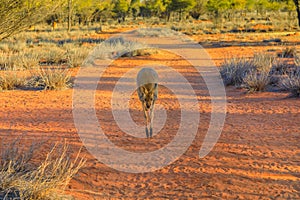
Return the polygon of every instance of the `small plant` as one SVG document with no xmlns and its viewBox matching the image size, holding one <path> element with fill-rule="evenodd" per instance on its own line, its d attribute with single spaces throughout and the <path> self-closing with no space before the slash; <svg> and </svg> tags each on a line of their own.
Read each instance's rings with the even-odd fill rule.
<svg viewBox="0 0 300 200">
<path fill-rule="evenodd" d="M 37 73 L 31 79 L 28 84 L 30 87 L 39 88 L 46 90 L 61 90 L 69 88 L 72 86 L 71 79 L 71 75 L 70 75 L 68 70 L 66 69 L 54 69 L 48 68 L 46 69 L 40 68 Z"/>
<path fill-rule="evenodd" d="M 80 66 L 87 57 L 90 51 L 85 49 L 75 49 L 73 50 L 69 49 L 66 51 L 66 55 L 68 67 L 70 67 L 71 68 Z"/>
<path fill-rule="evenodd" d="M 262 72 L 268 73 L 271 70 L 273 62 L 274 62 L 275 58 L 273 55 L 262 53 L 256 53 L 253 58 L 253 63 L 257 71 Z"/>
<path fill-rule="evenodd" d="M 154 37 L 162 37 L 178 35 L 179 33 L 175 31 L 169 30 L 171 29 L 159 28 L 150 28 L 152 29 L 146 28 L 140 28 L 142 29 L 138 29 L 137 32 L 139 35 L 145 37 L 143 36 Z"/>
<path fill-rule="evenodd" d="M 222 65 L 220 69 L 220 73 L 225 85 L 230 85 L 239 86 L 242 84 L 247 73 L 254 67 L 252 62 L 250 60 L 243 58 L 230 58 L 232 59 L 227 59 Z"/>
<path fill-rule="evenodd" d="M 294 63 L 297 68 L 300 68 L 300 56 L 298 53 L 294 58 Z"/>
<path fill-rule="evenodd" d="M 31 53 L 19 53 L 18 56 L 18 66 L 22 68 L 23 69 L 30 69 L 37 68 L 39 64 L 39 55 L 33 52 L 29 52 Z"/>
<path fill-rule="evenodd" d="M 18 77 L 16 73 L 14 72 L 10 72 L 6 71 L 0 75 L 0 90 L 13 90 L 19 87 L 24 87 L 26 84 L 26 78 L 22 77 Z"/>
<path fill-rule="evenodd" d="M 288 73 L 289 72 L 290 66 L 287 60 L 280 58 L 276 58 L 274 61 L 271 69 L 270 72 L 273 75 L 284 75 Z"/>
<path fill-rule="evenodd" d="M 146 45 L 141 43 L 132 41 L 126 40 L 122 37 L 118 37 L 116 38 L 112 38 L 103 42 L 98 46 L 96 48 L 91 55 L 93 58 L 102 59 L 114 59 L 120 57 L 130 57 L 148 55 L 155 53 L 155 52 Z"/>
<path fill-rule="evenodd" d="M 285 58 L 294 58 L 296 56 L 297 52 L 297 51 L 296 47 L 286 47 L 279 56 Z"/>
<path fill-rule="evenodd" d="M 41 64 L 52 65 L 56 65 L 61 64 L 65 62 L 66 62 L 65 53 L 62 49 L 56 48 L 58 49 L 52 49 L 48 51 L 42 53 L 44 54 L 40 55 L 42 59 Z"/>
<path fill-rule="evenodd" d="M 84 165 L 86 161 L 85 159 L 79 157 L 79 152 L 74 160 L 70 159 L 67 154 L 69 148 L 66 144 L 59 146 L 56 144 L 47 155 L 45 160 L 38 166 L 30 163 L 37 148 L 35 144 L 30 146 L 30 147 L 24 154 L 24 149 L 21 149 L 13 143 L 14 145 L 6 149 L 1 156 L 0 164 L 0 199 L 57 199 L 61 198 L 66 199 L 66 195 L 63 194 L 66 187 L 74 176 Z"/>
<path fill-rule="evenodd" d="M 281 79 L 281 84 L 280 82 L 279 87 L 283 90 L 289 91 L 293 97 L 300 97 L 300 70 L 298 67 L 294 72 L 290 73 L 287 77 Z"/>
<path fill-rule="evenodd" d="M 270 82 L 270 78 L 268 73 L 264 72 L 259 72 L 255 70 L 249 72 L 245 78 L 244 77 L 245 88 L 250 92 L 256 92 L 265 91 Z"/>
<path fill-rule="evenodd" d="M 8 54 L 2 53 L 0 56 L 0 69 L 3 70 L 16 70 L 20 68 L 18 65 L 17 67 L 18 63 L 18 56 L 15 54 Z"/>
</svg>

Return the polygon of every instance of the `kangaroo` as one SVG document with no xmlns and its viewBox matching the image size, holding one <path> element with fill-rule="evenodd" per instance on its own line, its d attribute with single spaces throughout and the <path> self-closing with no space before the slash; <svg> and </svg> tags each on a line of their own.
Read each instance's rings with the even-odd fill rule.
<svg viewBox="0 0 300 200">
<path fill-rule="evenodd" d="M 137 91 L 140 102 L 141 101 L 145 119 L 146 121 L 146 127 L 145 129 L 147 138 L 152 137 L 153 123 L 154 113 L 153 113 L 155 101 L 157 100 L 158 92 L 158 75 L 156 71 L 152 68 L 143 68 L 138 72 L 137 77 L 137 87 L 138 87 Z"/>
</svg>

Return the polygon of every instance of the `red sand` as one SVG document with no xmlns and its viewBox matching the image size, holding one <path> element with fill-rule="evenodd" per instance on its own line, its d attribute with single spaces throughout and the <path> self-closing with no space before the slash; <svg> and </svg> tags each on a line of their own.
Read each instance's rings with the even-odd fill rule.
<svg viewBox="0 0 300 200">
<path fill-rule="evenodd" d="M 87 164 L 71 182 L 68 193 L 72 194 L 78 199 L 300 199 L 300 151 L 299 147 L 300 139 L 300 100 L 295 98 L 286 98 L 287 93 L 278 93 L 266 92 L 254 94 L 248 94 L 243 90 L 232 87 L 226 88 L 228 103 L 228 111 L 223 132 L 213 150 L 204 159 L 199 159 L 198 154 L 200 148 L 210 120 L 210 99 L 201 79 L 191 76 L 188 80 L 195 84 L 195 90 L 199 95 L 199 110 L 201 114 L 201 121 L 196 138 L 185 154 L 172 164 L 152 173 L 134 174 L 120 172 L 110 168 L 99 162 L 84 148 L 83 153 L 88 160 Z M 29 144 L 33 141 L 47 138 L 47 145 L 65 139 L 74 147 L 74 151 L 82 145 L 74 125 L 72 113 L 72 88 L 64 91 L 12 91 L 2 92 L 0 96 L 0 139 L 6 143 L 23 134 L 22 143 Z M 111 92 L 115 79 L 133 67 L 147 63 L 140 57 L 130 59 L 122 58 L 115 62 L 105 73 L 106 79 L 98 89 L 105 89 L 106 93 L 96 92 L 96 102 L 97 116 L 107 135 L 118 145 L 128 150 L 156 149 L 169 142 L 171 135 L 167 137 L 157 136 L 150 140 L 140 138 L 135 144 L 130 146 L 132 139 L 128 137 L 117 128 L 109 111 Z M 218 65 L 228 55 L 234 56 L 239 55 L 252 56 L 255 51 L 274 47 L 224 47 L 206 49 Z M 164 53 L 150 56 L 151 62 L 163 63 L 176 69 L 184 74 L 188 74 L 194 70 L 186 62 L 171 54 Z M 168 90 L 161 88 L 158 103 L 165 106 L 176 116 L 179 107 L 174 95 Z M 130 104 L 133 119 L 138 123 L 143 123 L 143 117 L 140 104 L 135 93 Z M 167 121 L 169 126 L 176 124 L 178 119 L 171 116 Z"/>
</svg>

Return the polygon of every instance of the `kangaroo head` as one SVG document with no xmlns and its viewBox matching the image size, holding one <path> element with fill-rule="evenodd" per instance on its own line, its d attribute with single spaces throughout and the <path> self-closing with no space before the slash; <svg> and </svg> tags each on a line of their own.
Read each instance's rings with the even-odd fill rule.
<svg viewBox="0 0 300 200">
<path fill-rule="evenodd" d="M 144 86 L 141 86 L 140 88 L 141 92 L 140 99 L 142 103 L 145 110 L 148 111 L 152 106 L 157 98 L 157 84 L 154 84 L 154 87 L 151 87 L 150 89 Z"/>
</svg>

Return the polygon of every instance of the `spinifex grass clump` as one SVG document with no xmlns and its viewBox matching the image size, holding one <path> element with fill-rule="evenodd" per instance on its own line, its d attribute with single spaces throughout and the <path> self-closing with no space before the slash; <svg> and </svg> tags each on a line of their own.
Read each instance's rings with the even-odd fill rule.
<svg viewBox="0 0 300 200">
<path fill-rule="evenodd" d="M 258 72 L 269 73 L 271 69 L 274 61 L 275 59 L 274 55 L 272 55 L 264 53 L 256 53 L 253 58 L 252 62 Z"/>
<path fill-rule="evenodd" d="M 78 48 L 68 49 L 66 51 L 66 55 L 67 63 L 68 67 L 72 68 L 75 67 L 79 67 L 88 56 L 90 52 L 90 50 L 88 49 Z"/>
<path fill-rule="evenodd" d="M 291 72 L 288 76 L 281 79 L 280 88 L 282 89 L 290 92 L 292 97 L 300 97 L 300 68 L 296 68 L 293 72 Z"/>
<path fill-rule="evenodd" d="M 251 60 L 244 58 L 233 58 L 225 60 L 225 61 L 222 65 L 220 70 L 221 76 L 223 79 L 225 85 L 230 85 L 239 86 L 244 83 L 244 79 L 249 72 L 254 68 L 253 62 Z"/>
<path fill-rule="evenodd" d="M 249 72 L 244 79 L 245 87 L 249 92 L 256 92 L 265 91 L 270 82 L 269 72 L 259 72 L 255 70 L 254 70 L 250 72 Z"/>
<path fill-rule="evenodd" d="M 110 39 L 103 42 L 98 46 L 95 49 L 90 56 L 94 59 L 114 59 L 120 57 L 132 57 L 139 56 L 150 55 L 156 52 L 156 51 L 152 49 L 148 46 L 144 44 L 134 41 L 127 40 L 122 37 L 117 37 L 115 38 L 110 38 Z"/>
<path fill-rule="evenodd" d="M 26 85 L 27 81 L 25 77 L 18 76 L 15 71 L 5 71 L 0 74 L 0 91 L 7 90 L 13 90 L 20 87 L 24 87 Z"/>
<path fill-rule="evenodd" d="M 80 150 L 74 160 L 71 160 L 67 154 L 68 149 L 68 145 L 55 145 L 47 155 L 44 161 L 39 164 L 32 164 L 31 161 L 37 148 L 36 144 L 32 145 L 28 150 L 20 149 L 15 142 L 12 146 L 2 150 L 3 152 L 0 161 L 0 199 L 38 199 L 45 200 L 54 199 L 67 199 L 64 193 L 66 187 L 74 176 L 84 165 L 86 160 L 79 157 Z"/>
<path fill-rule="evenodd" d="M 71 76 L 68 70 L 66 69 L 53 69 L 49 68 L 43 69 L 45 68 L 40 68 L 33 76 L 29 82 L 29 85 L 34 88 L 40 88 L 46 90 L 61 90 L 69 88 L 72 86 L 71 80 Z"/>
</svg>

